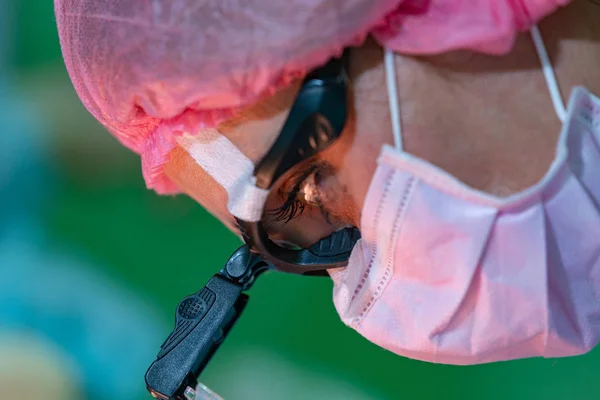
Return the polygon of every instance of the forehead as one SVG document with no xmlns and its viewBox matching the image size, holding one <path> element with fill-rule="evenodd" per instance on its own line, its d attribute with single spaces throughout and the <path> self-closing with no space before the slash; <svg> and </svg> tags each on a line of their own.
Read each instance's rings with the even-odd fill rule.
<svg viewBox="0 0 600 400">
<path fill-rule="evenodd" d="M 300 83 L 296 82 L 271 96 L 262 99 L 242 111 L 233 118 L 223 123 L 218 126 L 219 132 L 225 137 L 255 164 L 265 155 L 278 136 L 296 96 Z M 228 227 L 232 228 L 234 219 L 227 209 L 228 194 L 206 171 L 205 172 L 183 148 L 177 147 L 169 154 L 169 160 L 164 166 L 165 174 L 178 185 L 181 190 L 193 198 Z M 227 159 L 231 154 L 212 155 Z"/>
<path fill-rule="evenodd" d="M 222 123 L 218 127 L 219 132 L 229 139 L 247 157 L 256 164 L 266 153 L 276 140 L 293 104 L 301 83 L 298 81 L 270 96 L 261 99 L 243 110 L 233 118 Z"/>
</svg>

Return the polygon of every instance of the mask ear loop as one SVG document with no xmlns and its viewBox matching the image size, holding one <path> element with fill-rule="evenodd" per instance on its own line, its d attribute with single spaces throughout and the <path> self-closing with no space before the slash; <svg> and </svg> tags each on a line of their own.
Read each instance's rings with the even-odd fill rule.
<svg viewBox="0 0 600 400">
<path fill-rule="evenodd" d="M 556 114 L 562 123 L 565 121 L 567 113 L 556 77 L 542 37 L 538 27 L 535 24 L 530 30 L 534 45 L 542 66 L 542 69 Z M 384 57 L 388 97 L 395 147 L 400 150 L 403 150 L 402 138 L 401 121 L 399 106 L 397 83 L 395 69 L 395 55 L 393 51 L 386 47 Z"/>
<path fill-rule="evenodd" d="M 403 151 L 402 133 L 401 124 L 401 118 L 399 106 L 398 93 L 395 66 L 395 55 L 393 51 L 388 48 L 385 49 L 384 60 L 385 66 L 386 82 L 392 127 L 394 139 L 394 145 L 398 150 Z"/>
<path fill-rule="evenodd" d="M 542 66 L 542 70 L 544 74 L 554 108 L 557 115 L 561 122 L 565 121 L 567 113 L 556 77 L 542 37 L 538 27 L 535 24 L 530 30 L 533 41 Z"/>
</svg>

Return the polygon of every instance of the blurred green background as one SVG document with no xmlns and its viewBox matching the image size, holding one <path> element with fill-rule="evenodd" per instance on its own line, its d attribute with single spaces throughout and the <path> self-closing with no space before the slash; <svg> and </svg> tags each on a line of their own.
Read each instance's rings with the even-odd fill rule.
<svg viewBox="0 0 600 400">
<path fill-rule="evenodd" d="M 151 340 L 144 355 L 149 365 L 172 325 L 173 311 L 181 298 L 198 290 L 222 265 L 240 242 L 192 200 L 183 196 L 161 197 L 145 189 L 138 157 L 121 146 L 88 114 L 75 95 L 62 62 L 51 0 L 0 0 L 5 3 L 6 25 L 4 52 L 11 84 L 27 106 L 27 115 L 35 115 L 45 135 L 43 148 L 56 175 L 52 196 L 41 193 L 42 211 L 36 218 L 47 236 L 45 248 L 82 257 L 86 265 L 151 308 L 155 316 L 148 324 L 162 336 Z M 250 293 L 251 299 L 244 315 L 202 377 L 203 382 L 227 399 L 531 399 L 600 400 L 600 348 L 582 357 L 553 360 L 534 359 L 470 367 L 434 365 L 402 358 L 372 345 L 341 323 L 331 300 L 332 283 L 327 279 L 307 278 L 270 273 L 259 280 Z M 140 390 L 133 398 L 150 398 L 144 394 L 144 368 L 122 376 L 135 381 Z M 117 365 L 128 356 L 127 351 L 108 348 L 104 353 Z M 80 398 L 103 398 L 101 394 L 95 394 L 82 383 Z M 102 385 L 103 376 L 99 374 L 82 380 Z M 31 385 L 36 385 L 36 376 L 31 376 Z"/>
</svg>

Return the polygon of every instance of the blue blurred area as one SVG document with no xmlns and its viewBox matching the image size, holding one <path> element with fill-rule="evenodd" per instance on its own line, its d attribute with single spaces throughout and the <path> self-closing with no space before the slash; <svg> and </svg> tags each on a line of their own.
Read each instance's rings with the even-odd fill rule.
<svg viewBox="0 0 600 400">
<path fill-rule="evenodd" d="M 10 83 L 7 76 L 0 71 L 0 119 L 3 133 L 0 138 L 0 206 L 1 236 L 11 234 L 12 230 L 31 229 L 27 224 L 39 220 L 43 200 L 51 195 L 52 189 L 52 180 L 56 178 L 48 159 L 44 152 L 44 141 L 48 139 L 43 133 L 43 129 L 34 108 L 27 104 L 18 92 Z"/>
<path fill-rule="evenodd" d="M 92 262 L 84 257 L 57 251 L 49 246 L 42 220 L 44 204 L 51 201 L 58 187 L 58 178 L 46 149 L 48 138 L 32 104 L 27 104 L 10 84 L 3 73 L 0 78 L 4 80 L 0 94 L 0 119 L 3 131 L 0 142 L 0 330 L 33 332 L 54 342 L 76 362 L 83 378 L 81 390 L 92 398 L 101 399 L 117 398 L 122 399 L 138 398 L 144 393 L 139 381 L 165 331 L 157 314 L 137 296 L 95 270 Z"/>
<path fill-rule="evenodd" d="M 35 105 L 27 100 L 13 83 L 10 69 L 6 64 L 8 41 L 9 2 L 0 2 L 0 60 L 0 123 L 2 130 L 0 137 L 0 338 L 4 332 L 31 334 L 43 337 L 65 353 L 66 358 L 74 360 L 79 376 L 73 376 L 73 383 L 86 398 L 99 399 L 135 399 L 146 395 L 139 380 L 153 356 L 166 328 L 152 307 L 121 284 L 103 275 L 89 257 L 60 251 L 52 247 L 43 220 L 45 206 L 53 202 L 60 187 L 60 178 L 49 151 L 51 139 Z"/>
<path fill-rule="evenodd" d="M 75 361 L 81 378 L 76 379 L 83 386 L 79 389 L 94 399 L 130 399 L 139 398 L 144 394 L 140 379 L 153 356 L 156 345 L 164 333 L 159 327 L 157 314 L 139 298 L 103 276 L 90 270 L 90 263 L 80 259 L 50 252 L 40 247 L 38 241 L 30 241 L 31 237 L 12 238 L 0 243 L 0 331 L 32 333 L 50 340 Z"/>
</svg>

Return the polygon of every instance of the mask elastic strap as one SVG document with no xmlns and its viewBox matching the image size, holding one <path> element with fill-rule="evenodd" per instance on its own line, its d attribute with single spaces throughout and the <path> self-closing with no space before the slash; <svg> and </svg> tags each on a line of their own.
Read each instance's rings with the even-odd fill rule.
<svg viewBox="0 0 600 400">
<path fill-rule="evenodd" d="M 557 80 L 555 76 L 551 61 L 548 55 L 540 32 L 536 24 L 531 29 L 531 33 L 534 44 L 540 60 L 547 85 L 555 111 L 560 121 L 565 122 L 567 112 L 565 107 Z M 401 122 L 401 118 L 399 106 L 397 82 L 395 68 L 395 55 L 393 51 L 386 47 L 384 57 L 388 97 L 395 147 L 400 150 L 403 150 Z"/>
<path fill-rule="evenodd" d="M 386 47 L 384 57 L 387 89 L 389 105 L 394 139 L 394 144 L 397 149 L 403 151 L 401 122 L 401 118 L 399 106 L 397 82 L 395 68 L 395 55 L 393 51 Z"/>
<path fill-rule="evenodd" d="M 542 37 L 537 25 L 534 25 L 530 30 L 532 38 L 542 66 L 542 70 L 544 74 L 554 108 L 557 115 L 560 121 L 564 122 L 566 118 L 567 113 L 556 77 Z"/>
</svg>

